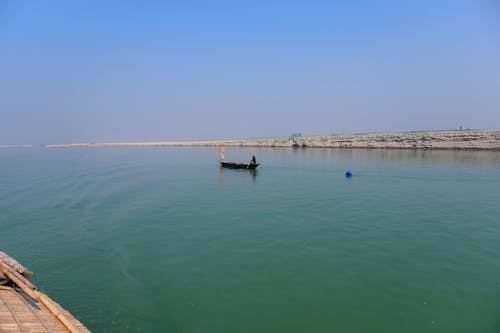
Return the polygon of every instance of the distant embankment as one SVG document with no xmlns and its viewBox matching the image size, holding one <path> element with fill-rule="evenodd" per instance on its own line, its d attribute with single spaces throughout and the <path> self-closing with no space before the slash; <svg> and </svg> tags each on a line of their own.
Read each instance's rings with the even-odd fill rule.
<svg viewBox="0 0 500 333">
<path fill-rule="evenodd" d="M 244 140 L 210 141 L 176 142 L 146 142 L 69 144 L 47 145 L 48 148 L 88 147 L 132 147 L 177 146 L 220 146 L 264 147 L 341 148 L 384 148 L 407 149 L 445 149 L 500 150 L 500 130 L 464 130 L 459 131 L 412 132 L 404 133 L 368 134 L 321 136 L 307 137 L 254 139 Z"/>
</svg>

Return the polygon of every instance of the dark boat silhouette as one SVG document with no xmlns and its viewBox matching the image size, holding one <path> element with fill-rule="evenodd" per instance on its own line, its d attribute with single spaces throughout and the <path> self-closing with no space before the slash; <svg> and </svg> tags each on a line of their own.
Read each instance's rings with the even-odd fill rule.
<svg viewBox="0 0 500 333">
<path fill-rule="evenodd" d="M 259 165 L 259 163 L 248 163 L 238 162 L 240 163 L 234 162 L 230 162 L 220 161 L 221 165 L 221 167 L 227 168 L 240 169 L 256 169 Z"/>
</svg>

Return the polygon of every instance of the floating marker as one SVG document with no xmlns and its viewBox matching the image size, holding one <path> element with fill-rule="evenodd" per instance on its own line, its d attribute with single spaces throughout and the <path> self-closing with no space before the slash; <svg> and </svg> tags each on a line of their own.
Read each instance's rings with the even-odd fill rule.
<svg viewBox="0 0 500 333">
<path fill-rule="evenodd" d="M 345 174 L 346 177 L 351 177 L 352 175 L 352 169 L 351 171 L 350 169 L 346 171 Z"/>
</svg>

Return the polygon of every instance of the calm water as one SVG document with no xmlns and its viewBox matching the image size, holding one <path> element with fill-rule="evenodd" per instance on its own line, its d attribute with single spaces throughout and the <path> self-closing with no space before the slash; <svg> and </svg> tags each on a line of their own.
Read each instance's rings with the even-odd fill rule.
<svg viewBox="0 0 500 333">
<path fill-rule="evenodd" d="M 36 272 L 33 281 L 96 332 L 500 332 L 500 152 L 409 151 L 405 150 L 240 149 L 226 147 L 226 159 L 247 161 L 253 152 L 262 164 L 255 174 L 247 170 L 222 170 L 217 166 L 217 148 L 0 149 L 0 247 Z M 352 168 L 355 176 L 347 180 L 342 172 Z"/>
</svg>

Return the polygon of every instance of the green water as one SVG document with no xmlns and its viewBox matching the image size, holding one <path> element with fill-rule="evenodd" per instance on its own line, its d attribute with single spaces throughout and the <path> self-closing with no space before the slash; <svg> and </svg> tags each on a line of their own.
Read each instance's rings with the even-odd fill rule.
<svg viewBox="0 0 500 333">
<path fill-rule="evenodd" d="M 95 332 L 500 332 L 500 152 L 304 149 L 245 149 L 226 147 L 226 159 L 247 161 L 253 152 L 261 164 L 257 171 L 219 169 L 216 148 L 0 149 L 0 247 L 34 271 L 33 281 Z M 347 180 L 342 172 L 352 168 L 355 176 Z"/>
</svg>

